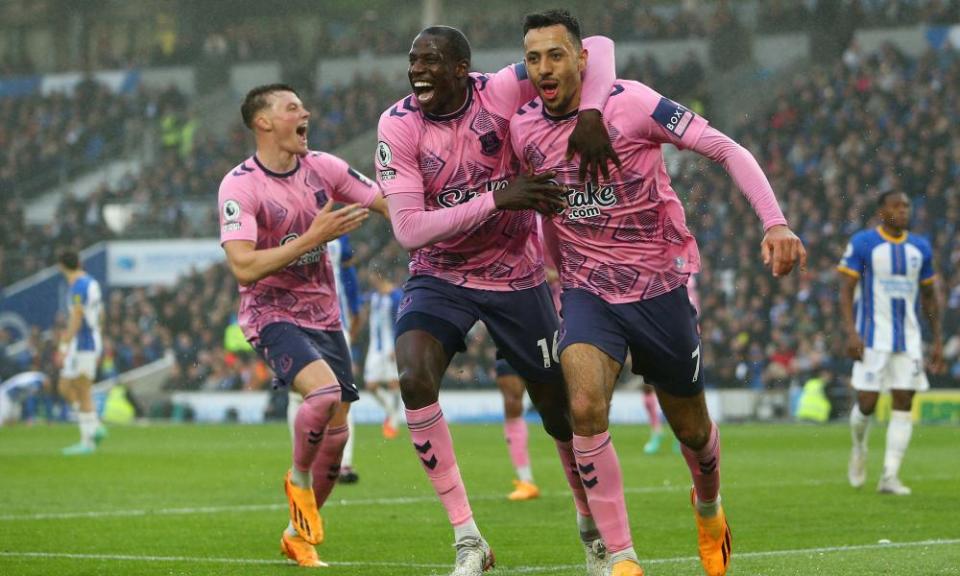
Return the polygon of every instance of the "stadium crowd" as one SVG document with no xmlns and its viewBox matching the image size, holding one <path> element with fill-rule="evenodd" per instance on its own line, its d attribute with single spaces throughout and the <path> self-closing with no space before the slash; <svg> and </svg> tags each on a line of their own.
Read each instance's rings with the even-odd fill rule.
<svg viewBox="0 0 960 576">
<path fill-rule="evenodd" d="M 216 189 L 222 176 L 249 152 L 247 135 L 239 123 L 224 139 L 196 138 L 196 121 L 184 96 L 172 89 L 152 95 L 143 91 L 128 97 L 116 95 L 93 81 L 72 95 L 56 93 L 46 98 L 0 98 L 0 117 L 10 118 L 7 127 L 0 123 L 0 145 L 9 141 L 11 145 L 1 153 L 0 175 L 0 213 L 7 225 L 0 231 L 0 283 L 6 285 L 51 264 L 56 247 L 69 246 L 79 250 L 98 241 L 116 238 L 202 237 L 210 234 L 209 217 L 213 210 L 208 193 Z M 122 148 L 118 138 L 139 136 L 146 122 L 153 122 L 159 134 L 160 150 L 157 161 L 137 175 L 129 174 L 110 186 L 105 184 L 83 199 L 67 193 L 59 203 L 55 220 L 44 226 L 28 225 L 24 218 L 24 201 L 34 192 L 57 182 L 61 164 L 73 156 L 74 147 L 87 169 L 117 155 Z M 303 94 L 313 112 L 310 139 L 313 148 L 332 150 L 374 126 L 382 109 L 398 95 L 376 76 L 357 77 L 351 85 Z M 132 206 L 132 217 L 121 230 L 111 230 L 105 221 L 104 208 L 112 203 Z M 81 114 L 91 105 L 82 102 L 90 91 L 95 94 L 96 110 L 111 108 L 110 114 Z M 81 148 L 73 134 L 85 134 L 86 144 Z M 43 175 L 47 180 L 31 180 L 31 175 Z M 15 132 L 28 137 L 14 139 Z M 73 176 L 80 165 L 73 163 Z M 22 112 L 5 115 L 5 110 Z"/>
<path fill-rule="evenodd" d="M 929 52 L 917 61 L 906 57 L 888 45 L 875 54 L 863 55 L 849 49 L 842 62 L 800 77 L 783 87 L 766 122 L 742 122 L 736 138 L 759 157 L 794 229 L 804 240 L 810 259 L 808 275 L 788 278 L 777 287 L 763 271 L 752 247 L 759 244 L 760 229 L 742 224 L 753 220 L 751 209 L 720 170 L 692 163 L 685 165 L 679 187 L 691 190 L 687 203 L 691 224 L 700 241 L 705 267 L 699 281 L 705 313 L 701 327 L 707 341 L 705 363 L 713 368 L 713 382 L 728 383 L 747 380 L 753 388 L 776 385 L 794 376 L 808 374 L 822 366 L 841 374 L 849 373 L 843 354 L 835 268 L 851 234 L 871 223 L 879 193 L 889 190 L 903 191 L 913 199 L 915 214 L 911 231 L 931 239 L 941 279 L 940 288 L 948 290 L 945 324 L 953 383 L 960 377 L 957 332 L 960 327 L 960 243 L 955 236 L 960 209 L 956 178 L 960 171 L 960 154 L 948 144 L 960 135 L 956 123 L 942 113 L 960 106 L 960 60 L 956 51 Z"/>
<path fill-rule="evenodd" d="M 72 178 L 133 146 L 131 140 L 142 134 L 142 123 L 162 116 L 182 101 L 182 96 L 174 89 L 159 91 L 140 90 L 127 94 L 114 92 L 91 77 L 79 82 L 71 94 L 60 91 L 30 96 L 0 98 L 0 202 L 23 198 L 67 178 Z"/>
<path fill-rule="evenodd" d="M 853 44 L 837 64 L 817 68 L 783 87 L 763 122 L 745 122 L 732 132 L 762 163 L 794 229 L 802 236 L 810 255 L 809 273 L 775 283 L 763 269 L 757 255 L 761 233 L 751 209 L 721 168 L 684 156 L 675 169 L 674 182 L 688 209 L 688 222 L 700 243 L 705 268 L 697 280 L 703 308 L 702 327 L 709 384 L 717 386 L 783 387 L 825 368 L 845 378 L 849 371 L 839 338 L 835 266 L 852 232 L 870 224 L 877 196 L 885 190 L 900 189 L 912 197 L 916 211 L 912 231 L 931 238 L 946 300 L 944 324 L 950 373 L 934 384 L 960 383 L 960 244 L 955 231 L 960 218 L 960 195 L 955 185 L 960 172 L 960 153 L 947 144 L 960 137 L 960 123 L 944 111 L 960 110 L 960 55 L 953 50 L 933 51 L 913 60 L 890 46 L 866 55 Z M 173 351 L 179 368 L 171 386 L 189 389 L 237 389 L 262 387 L 269 377 L 250 355 L 227 350 L 223 341 L 236 305 L 234 283 L 221 265 L 190 277 L 174 289 L 112 290 L 109 299 L 105 372 L 124 371 Z M 192 201 L 208 205 L 221 175 L 247 153 L 240 129 L 225 140 L 194 145 L 188 158 L 179 157 L 180 148 L 166 152 L 159 163 L 114 190 L 104 189 L 85 200 L 65 199 L 56 225 L 29 239 L 31 247 L 76 236 L 83 245 L 111 235 L 104 224 L 102 206 L 114 200 L 149 205 L 143 224 L 127 228 L 140 233 L 151 220 L 158 236 L 212 236 L 209 221 L 185 218 Z M 372 125 L 384 102 L 396 97 L 383 87 L 369 95 L 370 84 L 334 91 L 311 100 L 321 110 L 314 117 L 312 142 L 330 142 L 329 148 Z M 698 64 L 693 60 L 665 73 L 651 61 L 632 61 L 621 76 L 638 78 L 710 115 Z M 371 273 L 402 278 L 406 257 L 384 226 L 356 245 L 361 284 L 369 288 Z M 485 385 L 492 382 L 494 350 L 482 327 L 470 336 L 477 342 L 449 370 L 453 385 Z M 40 250 L 27 249 L 32 256 L 25 268 L 49 263 Z M 23 240 L 31 235 L 15 228 L 13 235 Z M 366 102 L 355 106 L 362 92 Z"/>
<path fill-rule="evenodd" d="M 186 27 L 180 30 L 168 14 L 158 15 L 159 21 L 167 23 L 155 34 L 144 37 L 148 43 L 120 42 L 103 33 L 90 35 L 90 49 L 83 52 L 83 67 L 90 69 L 112 69 L 206 63 L 224 64 L 254 61 L 269 53 L 285 62 L 314 62 L 318 57 L 405 53 L 419 26 L 408 18 L 398 22 L 394 14 L 358 5 L 327 13 L 319 25 L 301 35 L 291 34 L 291 22 L 279 18 L 231 21 L 231 15 L 220 15 L 225 20 L 222 30 L 193 33 Z M 750 6 L 724 0 L 713 2 L 638 3 L 622 0 L 606 3 L 603 10 L 595 10 L 587 1 L 568 2 L 569 8 L 580 15 L 584 28 L 624 41 L 701 38 L 733 29 L 739 34 L 805 32 L 817 23 L 837 18 L 840 8 L 858 28 L 881 28 L 919 24 L 940 25 L 960 22 L 960 0 L 813 0 L 809 1 L 769 0 Z M 497 48 L 518 44 L 517 29 L 521 13 L 533 6 L 517 6 L 486 10 L 482 13 L 448 19 L 450 24 L 461 27 L 477 48 Z M 0 76 L 55 71 L 37 66 L 26 52 L 8 51 L 0 57 Z M 75 54 L 58 60 L 57 70 L 74 63 Z"/>
</svg>

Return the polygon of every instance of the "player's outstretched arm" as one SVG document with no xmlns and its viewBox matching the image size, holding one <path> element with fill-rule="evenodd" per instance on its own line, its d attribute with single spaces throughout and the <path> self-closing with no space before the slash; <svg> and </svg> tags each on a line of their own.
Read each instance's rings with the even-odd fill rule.
<svg viewBox="0 0 960 576">
<path fill-rule="evenodd" d="M 254 242 L 245 240 L 233 240 L 225 242 L 223 246 L 231 269 L 239 284 L 247 286 L 281 270 L 309 251 L 358 228 L 368 216 L 369 210 L 356 204 L 345 206 L 336 210 L 332 209 L 332 202 L 328 202 L 315 217 L 307 231 L 297 238 L 280 246 L 273 248 L 257 250 Z"/>
<path fill-rule="evenodd" d="M 763 263 L 770 268 L 774 277 L 788 275 L 797 264 L 802 272 L 806 270 L 807 255 L 803 244 L 788 226 L 769 182 L 755 158 L 749 151 L 721 132 L 707 125 L 691 149 L 722 165 L 731 177 L 743 195 L 748 199 L 757 215 L 763 223 L 765 235 L 761 245 L 761 252 Z"/>
<path fill-rule="evenodd" d="M 921 305 L 923 313 L 929 323 L 932 340 L 928 365 L 929 370 L 936 374 L 944 373 L 946 369 L 943 356 L 942 323 L 941 325 L 940 305 L 935 282 L 921 282 L 920 289 Z"/>
</svg>

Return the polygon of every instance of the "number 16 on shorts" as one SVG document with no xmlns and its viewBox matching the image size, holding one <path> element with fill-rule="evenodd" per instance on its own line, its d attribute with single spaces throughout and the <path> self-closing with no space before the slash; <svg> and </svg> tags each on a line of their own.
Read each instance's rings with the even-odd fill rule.
<svg viewBox="0 0 960 576">
<path fill-rule="evenodd" d="M 559 363 L 558 348 L 558 331 L 553 332 L 552 346 L 549 346 L 546 338 L 543 338 L 537 341 L 537 345 L 540 349 L 544 368 L 550 368 L 553 363 Z"/>
</svg>

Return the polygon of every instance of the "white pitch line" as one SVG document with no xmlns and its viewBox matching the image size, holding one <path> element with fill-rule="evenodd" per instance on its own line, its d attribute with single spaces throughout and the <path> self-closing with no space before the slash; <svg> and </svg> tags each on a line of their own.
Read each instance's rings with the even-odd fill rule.
<svg viewBox="0 0 960 576">
<path fill-rule="evenodd" d="M 0 521 L 28 521 L 91 518 L 162 516 L 191 515 L 268 511 L 287 509 L 288 504 L 284 503 L 230 505 L 120 510 L 81 511 L 67 512 L 44 512 L 28 514 L 12 514 L 0 515 Z M 331 499 L 324 506 L 377 506 L 425 504 L 437 501 L 437 497 L 431 494 L 422 496 L 358 499 Z M 792 482 L 756 484 L 741 484 L 731 483 L 726 490 L 782 488 L 796 486 L 820 486 L 834 484 L 846 484 L 846 479 L 833 480 L 808 479 Z M 691 487 L 687 484 L 672 484 L 670 485 L 634 487 L 625 487 L 624 494 L 638 494 L 680 492 L 687 492 Z M 501 501 L 504 497 L 500 494 L 469 495 L 470 501 Z M 564 491 L 547 491 L 540 494 L 544 498 L 569 498 L 571 493 Z M 953 476 L 941 475 L 911 477 L 921 481 L 954 479 Z"/>
<path fill-rule="evenodd" d="M 162 562 L 205 563 L 245 565 L 284 565 L 289 563 L 283 560 L 190 557 L 182 556 L 139 556 L 135 555 L 40 552 L 14 552 L 0 551 L 0 558 L 30 558 L 49 559 L 56 558 L 80 560 L 101 560 Z M 939 546 L 960 544 L 959 539 L 939 539 L 881 544 L 852 545 L 735 553 L 735 560 L 770 557 L 832 553 Z M 403 563 L 356 561 L 329 562 L 334 567 L 343 566 L 411 568 L 444 569 L 450 564 L 422 563 Z M 562 565 L 534 566 L 505 566 L 497 570 L 497 574 L 533 574 L 582 569 L 582 564 Z M 646 565 L 688 563 L 697 562 L 698 558 L 694 556 L 651 559 L 643 559 L 642 564 Z"/>
</svg>

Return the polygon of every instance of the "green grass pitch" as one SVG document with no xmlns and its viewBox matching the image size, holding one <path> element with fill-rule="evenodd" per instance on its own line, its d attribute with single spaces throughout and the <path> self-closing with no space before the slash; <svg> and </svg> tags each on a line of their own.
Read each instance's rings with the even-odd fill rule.
<svg viewBox="0 0 960 576">
<path fill-rule="evenodd" d="M 281 478 L 290 460 L 285 426 L 177 426 L 115 427 L 97 455 L 63 458 L 58 449 L 76 440 L 75 426 L 0 428 L 0 575 L 252 575 L 295 574 L 307 571 L 287 564 L 278 551 L 279 536 L 287 521 Z M 857 492 L 845 483 L 850 434 L 845 426 L 722 425 L 722 492 L 735 540 L 731 575 L 960 575 L 960 429 L 917 426 L 901 477 L 915 491 L 911 497 L 880 496 L 873 490 L 883 457 L 884 427 L 872 429 L 868 486 Z M 400 576 L 447 574 L 453 559 L 452 532 L 405 435 L 390 443 L 381 439 L 377 427 L 359 427 L 356 458 L 360 484 L 337 487 L 324 511 L 328 537 L 319 554 L 332 566 L 316 572 L 329 575 Z M 574 523 L 574 511 L 551 441 L 533 424 L 530 439 L 534 473 L 544 495 L 534 502 L 507 502 L 512 473 L 500 425 L 453 426 L 453 436 L 478 525 L 494 549 L 499 563 L 491 575 L 581 575 L 583 558 Z M 644 427 L 617 427 L 612 430 L 623 469 L 635 545 L 648 575 L 700 575 L 694 523 L 688 500 L 689 470 L 666 442 L 660 455 L 644 456 L 641 449 L 648 432 Z"/>
</svg>

